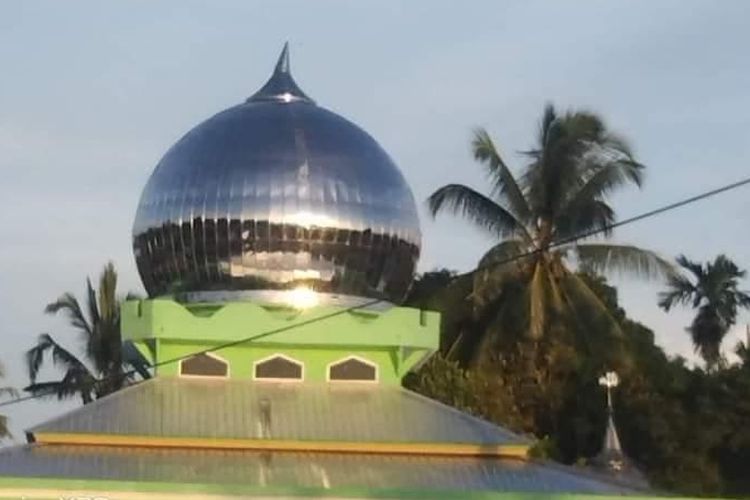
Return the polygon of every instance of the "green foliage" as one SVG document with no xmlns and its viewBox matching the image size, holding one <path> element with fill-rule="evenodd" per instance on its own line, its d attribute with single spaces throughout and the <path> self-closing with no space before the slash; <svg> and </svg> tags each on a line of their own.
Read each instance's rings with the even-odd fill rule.
<svg viewBox="0 0 750 500">
<path fill-rule="evenodd" d="M 459 275 L 453 271 L 446 269 L 439 269 L 419 275 L 414 282 L 403 306 L 431 310 L 441 311 L 441 350 L 446 351 L 454 350 L 452 358 L 463 359 L 469 356 L 468 352 L 458 352 L 463 347 L 471 347 L 473 339 L 472 335 L 477 331 L 472 313 L 472 303 L 468 298 L 472 292 L 473 282 L 471 275 Z M 461 341 L 464 336 L 471 337 L 469 342 Z"/>
<path fill-rule="evenodd" d="M 507 384 L 500 378 L 491 373 L 476 370 L 468 371 L 460 367 L 457 362 L 449 360 L 438 354 L 428 360 L 419 371 L 407 375 L 404 380 L 404 386 L 446 404 L 466 412 L 494 421 L 502 420 L 507 426 L 522 431 L 524 426 L 520 414 L 512 402 L 512 392 Z"/>
<path fill-rule="evenodd" d="M 7 417 L 4 415 L 0 415 L 0 440 L 10 438 L 11 434 L 8 428 L 7 423 L 8 425 Z M 17 397 L 17 392 L 14 388 L 8 387 L 0 387 L 0 396 Z M 4 371 L 2 365 L 0 365 L 0 378 L 4 376 Z"/>
<path fill-rule="evenodd" d="M 450 184 L 437 189 L 427 200 L 433 216 L 446 210 L 462 216 L 497 239 L 498 243 L 484 255 L 473 278 L 470 300 L 473 324 L 456 334 L 451 351 L 465 365 L 480 363 L 484 355 L 511 344 L 543 341 L 556 330 L 559 323 L 579 322 L 583 318 L 609 327 L 599 338 L 577 339 L 588 350 L 598 350 L 604 357 L 610 350 L 600 349 L 613 344 L 622 333 L 602 302 L 570 268 L 571 261 L 591 272 L 615 271 L 648 277 L 672 275 L 672 265 L 651 252 L 633 246 L 577 241 L 580 235 L 600 230 L 608 237 L 609 227 L 617 218 L 607 199 L 614 190 L 630 185 L 641 186 L 644 167 L 636 161 L 627 143 L 609 130 L 599 116 L 584 111 L 568 112 L 560 116 L 551 105 L 544 110 L 535 146 L 522 154 L 529 161 L 517 176 L 512 173 L 489 134 L 483 128 L 475 131 L 472 148 L 475 157 L 487 175 L 488 195 L 461 184 Z M 592 330 L 591 324 L 578 324 L 580 332 Z"/>
<path fill-rule="evenodd" d="M 747 466 L 750 461 L 750 370 L 750 340 L 737 346 L 740 363 L 712 372 L 689 368 L 682 358 L 670 358 L 655 344 L 653 331 L 629 319 L 618 304 L 617 291 L 601 277 L 581 274 L 579 278 L 598 296 L 623 333 L 614 363 L 622 381 L 615 393 L 615 418 L 624 449 L 648 476 L 655 487 L 691 495 L 749 495 L 750 487 Z M 438 354 L 404 382 L 411 389 L 514 430 L 535 435 L 539 440 L 532 450 L 534 456 L 554 459 L 570 464 L 580 463 L 600 451 L 606 422 L 605 395 L 596 380 L 605 368 L 596 350 L 587 349 L 577 338 L 575 324 L 563 324 L 555 334 L 537 342 L 523 338 L 508 344 L 503 344 L 482 362 L 467 369 L 446 358 L 448 351 Z M 440 312 L 456 315 L 452 308 L 465 312 L 462 301 L 442 300 Z M 456 332 L 444 331 L 444 335 L 454 337 Z M 600 334 L 594 329 L 589 336 Z"/>
<path fill-rule="evenodd" d="M 107 263 L 100 276 L 98 292 L 93 287 L 88 278 L 85 311 L 73 293 L 65 293 L 44 308 L 47 314 L 65 314 L 71 324 L 81 335 L 85 356 L 85 362 L 59 344 L 47 332 L 40 335 L 35 346 L 27 351 L 26 358 L 30 383 L 24 390 L 35 395 L 52 396 L 62 399 L 78 395 L 84 404 L 121 389 L 132 377 L 124 369 L 127 362 L 123 359 L 120 326 L 120 305 L 122 301 L 116 294 L 117 274 L 112 263 Z M 54 365 L 63 368 L 64 374 L 60 380 L 41 382 L 37 381 L 37 375 L 48 354 Z"/>
<path fill-rule="evenodd" d="M 714 261 L 702 265 L 683 256 L 678 256 L 677 261 L 683 269 L 687 270 L 690 276 L 681 274 L 671 276 L 668 282 L 668 290 L 661 293 L 659 305 L 668 312 L 675 304 L 690 305 L 697 310 L 694 320 L 687 330 L 691 337 L 696 350 L 704 359 L 709 370 L 714 370 L 723 362 L 720 352 L 721 343 L 727 332 L 735 324 L 738 308 L 750 308 L 750 294 L 739 290 L 739 281 L 747 273 L 725 256 L 720 254 Z"/>
</svg>

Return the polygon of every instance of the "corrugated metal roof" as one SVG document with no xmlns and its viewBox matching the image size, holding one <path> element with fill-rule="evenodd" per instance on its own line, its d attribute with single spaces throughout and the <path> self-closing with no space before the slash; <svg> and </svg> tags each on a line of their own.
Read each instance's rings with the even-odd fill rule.
<svg viewBox="0 0 750 500">
<path fill-rule="evenodd" d="M 156 378 L 126 389 L 30 429 L 31 433 L 97 434 L 218 439 L 222 438 L 381 443 L 447 443 L 488 445 L 529 445 L 529 439 L 401 388 L 362 384 L 321 384 L 267 383 L 230 379 Z"/>
<path fill-rule="evenodd" d="M 503 491 L 507 492 L 628 494 L 636 492 L 593 476 L 578 473 L 570 468 L 509 459 L 437 457 L 390 455 L 290 453 L 269 453 L 249 451 L 195 450 L 95 446 L 26 445 L 0 450 L 0 476 L 18 478 L 56 478 L 140 482 L 160 482 L 211 485 L 258 487 L 290 487 L 332 489 L 358 488 L 372 491 L 381 490 L 421 491 L 429 498 L 429 492 L 472 491 Z"/>
</svg>

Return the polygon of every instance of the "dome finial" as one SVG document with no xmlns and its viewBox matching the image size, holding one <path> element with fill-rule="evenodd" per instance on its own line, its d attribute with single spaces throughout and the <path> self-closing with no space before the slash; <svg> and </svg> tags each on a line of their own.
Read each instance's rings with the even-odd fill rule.
<svg viewBox="0 0 750 500">
<path fill-rule="evenodd" d="M 262 88 L 248 99 L 247 102 L 270 101 L 282 103 L 297 102 L 301 101 L 310 103 L 314 103 L 299 87 L 294 80 L 290 72 L 289 55 L 289 44 L 286 42 L 278 59 L 272 76 Z"/>
<path fill-rule="evenodd" d="M 290 74 L 289 49 L 289 43 L 288 41 L 284 43 L 282 51 L 279 56 L 275 69 L 274 73 L 283 73 Z"/>
</svg>

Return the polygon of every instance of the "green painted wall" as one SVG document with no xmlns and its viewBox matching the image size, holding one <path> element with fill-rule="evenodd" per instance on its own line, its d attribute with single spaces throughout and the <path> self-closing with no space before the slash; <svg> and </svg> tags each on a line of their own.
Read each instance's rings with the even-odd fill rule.
<svg viewBox="0 0 750 500">
<path fill-rule="evenodd" d="M 251 378 L 253 363 L 274 354 L 283 354 L 303 362 L 305 366 L 305 381 L 324 382 L 328 365 L 353 354 L 377 364 L 380 382 L 386 384 L 397 384 L 412 367 L 437 349 L 439 340 L 439 313 L 423 312 L 416 309 L 395 307 L 383 312 L 355 311 L 332 307 L 319 307 L 303 311 L 297 311 L 285 308 L 269 308 L 246 302 L 186 307 L 170 299 L 127 301 L 122 308 L 122 328 L 124 340 L 131 340 L 150 363 L 165 363 L 157 368 L 157 375 L 178 375 L 179 362 L 168 362 L 208 349 L 219 349 L 214 353 L 230 363 L 230 377 Z M 240 342 L 234 346 L 221 348 L 224 343 Z"/>
</svg>

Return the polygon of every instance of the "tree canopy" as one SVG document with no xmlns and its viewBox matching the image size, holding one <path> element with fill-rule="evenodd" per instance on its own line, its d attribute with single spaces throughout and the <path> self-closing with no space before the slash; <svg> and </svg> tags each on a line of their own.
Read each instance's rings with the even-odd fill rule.
<svg viewBox="0 0 750 500">
<path fill-rule="evenodd" d="M 585 463 L 600 450 L 607 416 L 603 389 L 596 383 L 602 373 L 615 368 L 622 382 L 614 393 L 614 415 L 624 449 L 657 487 L 689 494 L 750 494 L 750 481 L 745 471 L 750 460 L 750 352 L 747 343 L 735 348 L 741 362 L 710 370 L 689 367 L 683 358 L 671 358 L 654 342 L 654 332 L 629 318 L 618 303 L 617 290 L 608 284 L 604 275 L 613 272 L 668 280 L 660 303 L 666 310 L 679 303 L 691 305 L 699 311 L 689 330 L 697 348 L 711 367 L 718 366 L 720 341 L 736 319 L 738 309 L 750 303 L 738 286 L 745 273 L 723 255 L 703 266 L 682 257 L 677 260 L 687 275 L 653 252 L 630 245 L 609 241 L 617 216 L 609 201 L 615 190 L 642 185 L 645 170 L 623 138 L 609 129 L 598 115 L 580 110 L 560 114 L 551 105 L 544 109 L 534 146 L 521 153 L 527 163 L 520 169 L 512 172 L 487 130 L 476 129 L 471 145 L 473 156 L 486 174 L 487 184 L 480 190 L 461 184 L 448 184 L 436 190 L 427 200 L 433 216 L 446 211 L 460 215 L 496 239 L 472 272 L 462 274 L 442 269 L 420 275 L 406 304 L 442 312 L 440 353 L 404 380 L 407 387 L 515 430 L 538 437 L 537 454 L 569 463 Z"/>
<path fill-rule="evenodd" d="M 86 280 L 86 294 L 85 309 L 72 293 L 68 292 L 46 306 L 45 312 L 49 314 L 65 313 L 71 324 L 80 334 L 85 356 L 84 361 L 57 342 L 46 332 L 39 336 L 36 345 L 27 351 L 26 358 L 30 383 L 24 390 L 38 396 L 56 396 L 61 399 L 78 395 L 84 404 L 121 389 L 134 376 L 125 370 L 127 363 L 123 358 L 123 352 L 120 328 L 120 305 L 123 299 L 117 296 L 117 274 L 112 263 L 108 263 L 100 273 L 98 290 L 93 289 L 90 279 Z M 37 377 L 48 353 L 54 365 L 64 369 L 63 377 L 58 380 L 39 382 Z"/>
<path fill-rule="evenodd" d="M 700 353 L 709 369 L 715 369 L 722 361 L 720 346 L 729 329 L 735 324 L 739 308 L 750 308 L 750 294 L 739 289 L 739 280 L 745 277 L 746 272 L 724 255 L 719 255 L 714 261 L 703 264 L 692 261 L 682 255 L 677 258 L 677 262 L 688 274 L 676 274 L 669 277 L 668 289 L 660 294 L 659 306 L 668 311 L 676 304 L 688 305 L 697 310 L 694 320 L 687 330 L 691 336 L 696 352 Z"/>
<path fill-rule="evenodd" d="M 750 488 L 746 467 L 750 460 L 750 359 L 750 340 L 735 347 L 740 361 L 714 373 L 690 367 L 682 357 L 670 358 L 655 342 L 653 331 L 628 317 L 618 303 L 617 291 L 601 277 L 581 274 L 580 278 L 601 298 L 623 332 L 622 353 L 631 361 L 619 368 L 621 383 L 614 393 L 615 419 L 624 449 L 657 488 L 693 495 L 748 495 Z M 597 382 L 598 376 L 596 354 L 558 344 L 554 348 L 573 352 L 578 370 L 560 371 L 564 376 L 547 378 L 544 387 L 522 383 L 530 378 L 527 364 L 513 362 L 512 356 L 496 351 L 492 362 L 466 368 L 451 358 L 445 343 L 443 349 L 416 372 L 404 379 L 406 387 L 519 432 L 532 434 L 540 440 L 535 453 L 570 464 L 584 463 L 599 451 L 606 424 L 605 394 Z M 451 318 L 464 308 L 464 301 L 437 293 L 431 307 Z M 439 282 L 434 273 L 426 273 L 417 280 L 417 289 L 425 290 L 422 284 Z M 455 336 L 455 328 L 461 321 L 454 321 L 443 327 L 443 337 Z M 436 274 L 442 276 L 451 272 L 443 270 Z"/>
<path fill-rule="evenodd" d="M 480 327 L 469 328 L 457 336 L 455 351 L 463 362 L 473 363 L 494 344 L 515 342 L 523 338 L 544 343 L 549 335 L 561 335 L 557 325 L 562 321 L 575 321 L 583 317 L 610 325 L 611 332 L 600 332 L 601 339 L 588 338 L 585 342 L 613 345 L 620 333 L 601 301 L 571 268 L 573 264 L 592 272 L 626 272 L 643 277 L 666 276 L 673 272 L 672 264 L 654 253 L 634 246 L 593 240 L 594 232 L 608 238 L 617 215 L 607 201 L 612 192 L 630 185 L 641 186 L 645 167 L 636 160 L 627 142 L 608 128 L 599 116 L 585 111 L 569 112 L 561 115 L 550 105 L 544 109 L 534 147 L 522 153 L 528 163 L 514 176 L 486 129 L 477 129 L 471 144 L 473 156 L 484 170 L 487 178 L 486 194 L 462 184 L 450 184 L 437 189 L 427 200 L 433 216 L 447 210 L 462 216 L 497 239 L 498 243 L 485 253 L 473 275 L 471 298 L 475 321 Z M 484 335 L 480 340 L 472 337 L 477 333 Z"/>
</svg>

